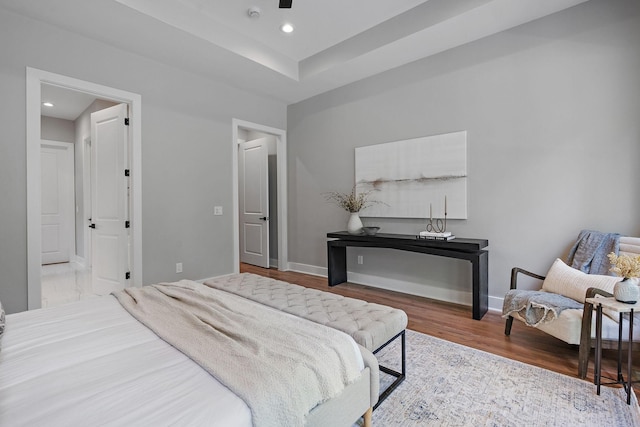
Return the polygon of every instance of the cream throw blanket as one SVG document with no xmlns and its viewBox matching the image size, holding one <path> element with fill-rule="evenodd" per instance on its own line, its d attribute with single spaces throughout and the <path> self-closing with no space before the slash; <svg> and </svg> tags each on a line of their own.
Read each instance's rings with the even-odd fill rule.
<svg viewBox="0 0 640 427">
<path fill-rule="evenodd" d="M 210 288 L 196 282 L 184 280 L 176 283 L 166 283 L 127 289 L 113 293 L 125 309 L 164 340 L 192 359 L 247 403 L 252 411 L 253 426 L 304 426 L 306 414 L 317 405 L 338 395 L 344 387 L 357 379 L 360 374 L 350 337 L 339 331 L 290 315 L 226 292 Z"/>
</svg>

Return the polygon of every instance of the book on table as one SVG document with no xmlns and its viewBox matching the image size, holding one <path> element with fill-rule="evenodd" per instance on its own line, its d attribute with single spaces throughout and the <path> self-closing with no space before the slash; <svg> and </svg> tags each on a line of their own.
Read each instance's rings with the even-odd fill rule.
<svg viewBox="0 0 640 427">
<path fill-rule="evenodd" d="M 455 236 L 453 235 L 445 237 L 433 236 L 417 236 L 419 239 L 426 240 L 448 241 L 455 239 Z"/>
<path fill-rule="evenodd" d="M 417 237 L 421 239 L 432 240 L 439 240 L 446 241 L 455 239 L 455 236 L 450 232 L 435 232 L 421 231 Z"/>
</svg>

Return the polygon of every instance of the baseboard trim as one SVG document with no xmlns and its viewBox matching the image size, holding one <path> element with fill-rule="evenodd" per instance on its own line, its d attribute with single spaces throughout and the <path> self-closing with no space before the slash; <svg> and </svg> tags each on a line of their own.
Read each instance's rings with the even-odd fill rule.
<svg viewBox="0 0 640 427">
<path fill-rule="evenodd" d="M 488 299 L 489 299 L 488 304 L 489 302 L 489 310 L 497 312 L 502 313 L 503 304 L 504 298 L 489 296 Z"/>
<path fill-rule="evenodd" d="M 352 272 L 347 271 L 347 278 L 349 282 L 403 293 L 433 299 L 469 306 L 472 304 L 472 292 L 454 291 L 449 289 L 432 286 L 422 283 L 418 283 Z"/>
<path fill-rule="evenodd" d="M 349 282 L 356 284 L 389 290 L 422 297 L 469 306 L 472 305 L 472 292 L 452 291 L 448 289 L 426 285 L 423 283 L 417 283 L 347 271 L 347 278 Z M 290 262 L 288 265 L 291 271 L 323 277 L 327 277 L 328 271 L 327 267 L 322 267 L 299 263 Z M 493 312 L 502 312 L 503 298 L 489 296 L 488 301 L 489 306 L 488 309 Z"/>
<path fill-rule="evenodd" d="M 324 277 L 328 277 L 328 269 L 325 267 L 320 267 L 306 264 L 290 262 L 288 264 L 288 270 L 301 273 L 318 276 Z"/>
</svg>

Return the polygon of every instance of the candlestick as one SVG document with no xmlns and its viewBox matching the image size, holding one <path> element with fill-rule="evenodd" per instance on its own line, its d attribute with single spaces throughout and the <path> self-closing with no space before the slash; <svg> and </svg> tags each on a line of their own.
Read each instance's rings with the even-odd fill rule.
<svg viewBox="0 0 640 427">
<path fill-rule="evenodd" d="M 445 206 L 444 219 L 440 218 L 433 219 L 432 203 L 429 204 L 429 220 L 426 226 L 426 232 L 433 233 L 446 233 L 446 225 L 447 217 L 446 206 L 447 202 L 445 197 Z"/>
</svg>

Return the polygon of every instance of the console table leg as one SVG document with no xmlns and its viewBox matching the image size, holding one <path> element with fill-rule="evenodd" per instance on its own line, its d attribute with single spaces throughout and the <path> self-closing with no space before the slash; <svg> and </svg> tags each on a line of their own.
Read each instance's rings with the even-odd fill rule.
<svg viewBox="0 0 640 427">
<path fill-rule="evenodd" d="M 480 251 L 476 259 L 472 261 L 472 267 L 473 271 L 472 275 L 473 285 L 473 304 L 472 308 L 473 312 L 473 319 L 477 320 L 481 320 L 488 310 L 488 252 L 484 251 Z"/>
<path fill-rule="evenodd" d="M 327 242 L 328 266 L 328 282 L 329 286 L 334 286 L 347 281 L 347 270 L 346 251 L 346 247 L 334 245 L 332 240 Z"/>
</svg>

